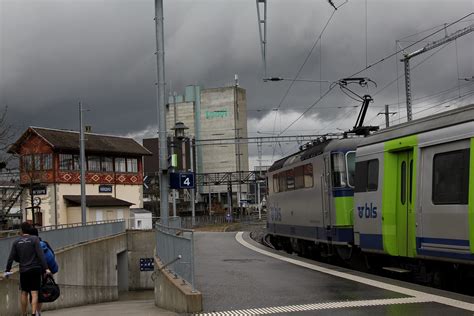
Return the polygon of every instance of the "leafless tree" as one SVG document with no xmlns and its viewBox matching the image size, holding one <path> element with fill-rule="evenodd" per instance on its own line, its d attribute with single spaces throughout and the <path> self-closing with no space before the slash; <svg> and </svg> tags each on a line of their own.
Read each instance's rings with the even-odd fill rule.
<svg viewBox="0 0 474 316">
<path fill-rule="evenodd" d="M 0 115 L 0 170 L 7 167 L 8 162 L 12 161 L 15 157 L 12 155 L 8 155 L 7 152 L 8 148 L 12 145 L 14 134 L 13 130 L 12 125 L 8 123 L 7 118 L 8 106 L 5 106 L 3 110 L 1 110 Z"/>
</svg>

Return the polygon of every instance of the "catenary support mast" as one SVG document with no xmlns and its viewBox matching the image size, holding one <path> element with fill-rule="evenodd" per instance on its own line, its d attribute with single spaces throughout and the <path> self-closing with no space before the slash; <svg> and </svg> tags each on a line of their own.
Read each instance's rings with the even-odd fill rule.
<svg viewBox="0 0 474 316">
<path fill-rule="evenodd" d="M 474 24 L 462 29 L 455 32 L 450 35 L 447 35 L 443 38 L 439 40 L 429 43 L 422 48 L 414 52 L 410 53 L 405 53 L 401 61 L 404 62 L 405 76 L 406 99 L 407 113 L 407 120 L 410 121 L 412 120 L 412 97 L 411 88 L 410 67 L 409 60 L 414 57 L 438 47 L 450 42 L 460 37 L 470 33 L 474 31 Z"/>
<path fill-rule="evenodd" d="M 162 224 L 167 225 L 169 209 L 168 201 L 169 185 L 167 156 L 168 158 L 165 107 L 165 84 L 164 41 L 163 5 L 163 0 L 155 0 L 155 15 L 156 37 L 156 45 L 157 49 L 156 53 L 157 63 L 157 98 L 158 120 L 159 152 L 159 164 L 160 170 L 159 174 L 160 184 L 160 215 L 162 220 Z"/>
</svg>

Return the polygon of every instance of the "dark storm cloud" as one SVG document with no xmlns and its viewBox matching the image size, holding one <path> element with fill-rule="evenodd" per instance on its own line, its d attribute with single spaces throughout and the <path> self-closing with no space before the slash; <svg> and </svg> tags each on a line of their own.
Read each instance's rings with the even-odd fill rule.
<svg viewBox="0 0 474 316">
<path fill-rule="evenodd" d="M 11 121 L 21 129 L 29 125 L 77 129 L 77 102 L 81 99 L 89 110 L 85 120 L 98 132 L 125 134 L 141 131 L 156 124 L 156 94 L 154 85 L 156 69 L 153 15 L 154 11 L 153 0 L 54 1 L 0 0 L 0 105 L 9 104 Z M 187 84 L 202 84 L 205 88 L 232 84 L 234 73 L 239 74 L 241 86 L 247 89 L 249 118 L 263 119 L 266 112 L 253 110 L 276 107 L 289 83 L 262 83 L 255 0 L 165 0 L 166 72 L 168 87 L 181 93 Z M 396 39 L 454 20 L 474 10 L 474 0 L 374 1 L 368 0 L 368 62 L 372 63 L 394 51 Z M 270 75 L 289 77 L 294 75 L 332 11 L 326 1 L 281 0 L 268 2 L 268 71 Z M 365 33 L 365 0 L 351 0 L 337 11 L 322 39 L 322 79 L 334 80 L 351 74 L 366 66 Z M 457 40 L 458 62 L 454 43 L 450 44 L 413 72 L 414 97 L 421 97 L 457 85 L 458 70 L 462 78 L 474 75 L 473 34 Z M 297 83 L 281 106 L 282 110 L 301 111 L 319 97 L 320 89 L 317 84 Z M 369 76 L 382 87 L 396 77 L 396 60 L 392 59 L 362 74 Z M 318 46 L 301 74 L 301 78 L 319 79 L 320 70 Z M 395 83 L 376 96 L 375 107 L 398 100 L 398 91 Z M 355 103 L 335 90 L 318 106 L 351 105 Z M 311 112 L 327 122 L 348 114 L 345 110 L 316 110 Z M 448 30 L 452 32 L 468 25 L 460 23 Z M 412 61 L 414 65 L 428 55 L 423 55 Z M 400 80 L 400 93 L 403 102 L 403 80 Z M 381 108 L 374 107 L 369 116 L 375 115 Z M 403 65 L 398 62 L 400 75 Z M 422 34 L 409 40 L 420 39 Z"/>
</svg>

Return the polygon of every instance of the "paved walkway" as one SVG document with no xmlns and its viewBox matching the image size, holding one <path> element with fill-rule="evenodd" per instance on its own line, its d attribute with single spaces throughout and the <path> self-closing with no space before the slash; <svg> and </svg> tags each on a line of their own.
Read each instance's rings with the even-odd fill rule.
<svg viewBox="0 0 474 316">
<path fill-rule="evenodd" d="M 44 312 L 42 314 L 46 316 L 55 315 L 79 316 L 86 315 L 103 316 L 124 315 L 140 315 L 149 316 L 154 315 L 173 316 L 178 314 L 157 308 L 154 304 L 153 298 L 154 294 L 153 291 L 134 291 L 132 292 L 126 292 L 119 295 L 119 301 L 83 306 Z"/>
<path fill-rule="evenodd" d="M 171 316 L 178 315 L 178 314 L 163 310 L 156 307 L 153 300 L 134 300 L 130 301 L 120 301 L 77 307 L 64 309 L 53 311 L 46 311 L 42 313 L 42 315 L 49 316 L 57 315 L 58 316 L 81 316 L 85 315 L 104 316 L 127 315 L 134 315 L 149 316 L 154 315 Z"/>
</svg>

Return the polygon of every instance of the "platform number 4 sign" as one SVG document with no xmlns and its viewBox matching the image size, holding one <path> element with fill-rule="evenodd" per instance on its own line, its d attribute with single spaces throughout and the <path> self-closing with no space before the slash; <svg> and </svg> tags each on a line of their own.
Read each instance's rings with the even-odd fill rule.
<svg viewBox="0 0 474 316">
<path fill-rule="evenodd" d="M 194 174 L 192 173 L 180 173 L 180 188 L 182 189 L 186 189 L 193 188 L 194 186 Z"/>
<path fill-rule="evenodd" d="M 195 184 L 195 180 L 194 173 L 190 172 L 178 172 L 174 173 L 170 173 L 170 188 L 175 189 L 190 189 L 194 188 Z"/>
</svg>

